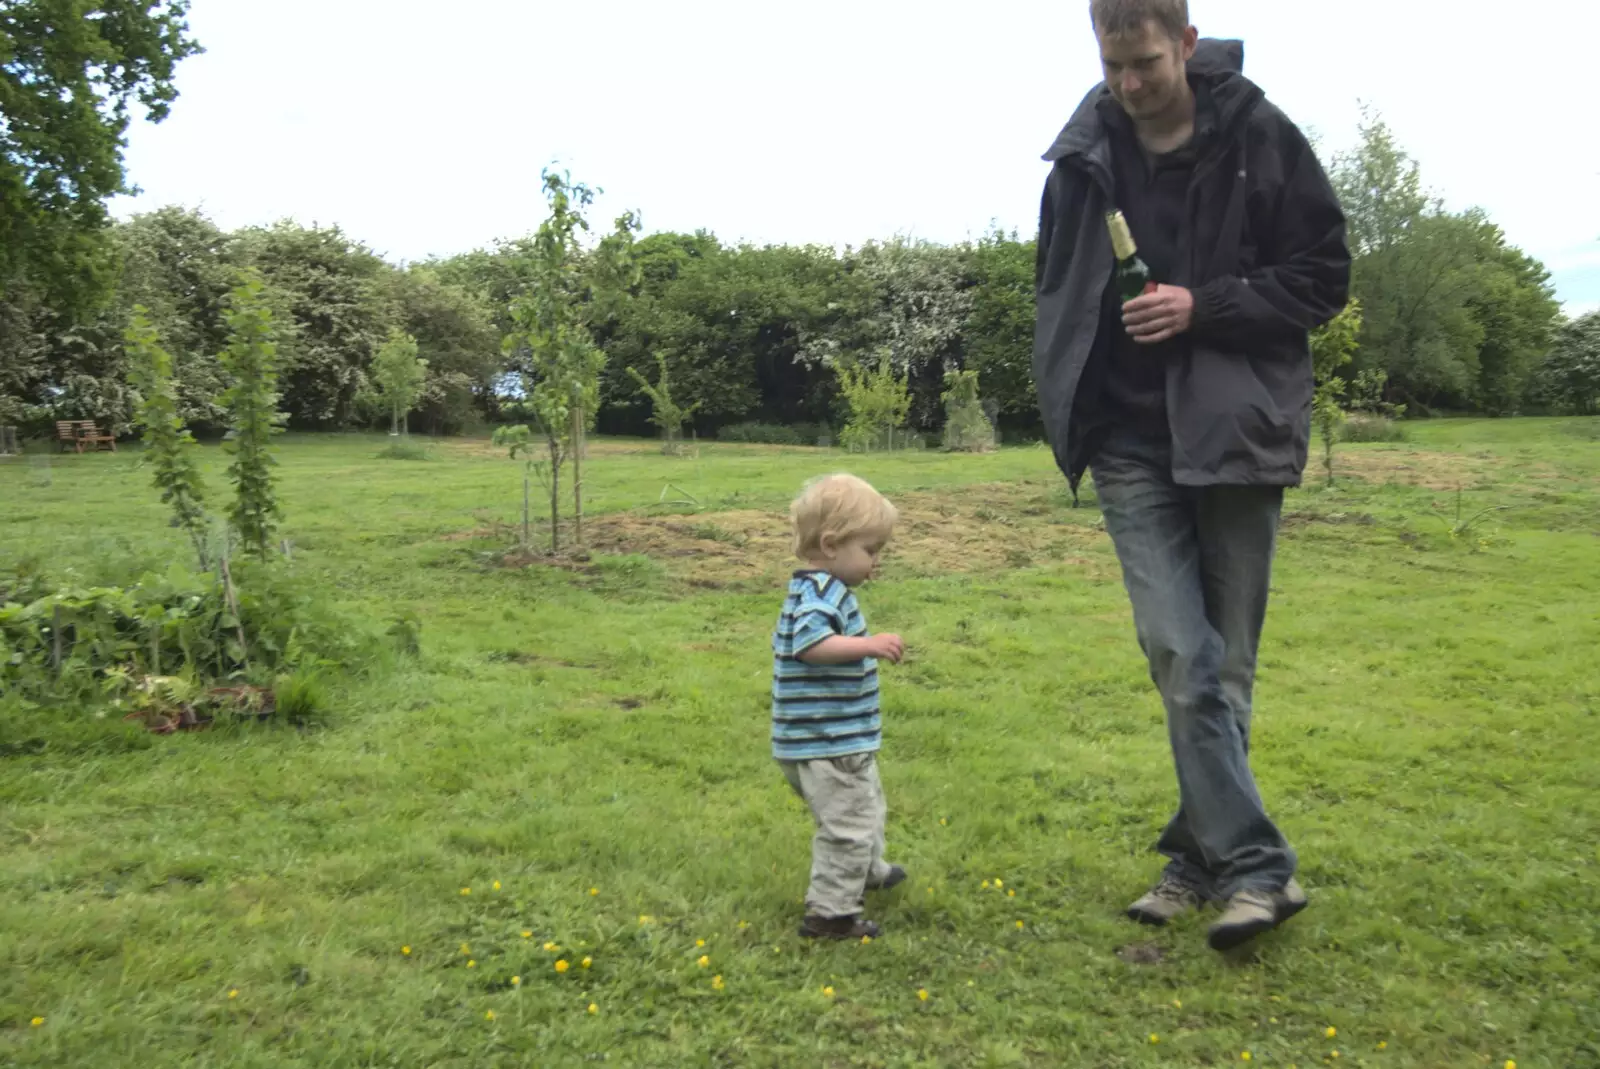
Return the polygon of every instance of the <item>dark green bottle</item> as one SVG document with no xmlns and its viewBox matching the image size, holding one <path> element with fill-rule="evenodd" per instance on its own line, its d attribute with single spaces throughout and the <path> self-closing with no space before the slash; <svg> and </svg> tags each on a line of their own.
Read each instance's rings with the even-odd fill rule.
<svg viewBox="0 0 1600 1069">
<path fill-rule="evenodd" d="M 1115 282 L 1121 299 L 1124 303 L 1148 292 L 1153 292 L 1156 287 L 1149 268 L 1138 255 L 1137 248 L 1127 221 L 1119 209 L 1107 213 L 1107 222 L 1117 263 Z"/>
</svg>

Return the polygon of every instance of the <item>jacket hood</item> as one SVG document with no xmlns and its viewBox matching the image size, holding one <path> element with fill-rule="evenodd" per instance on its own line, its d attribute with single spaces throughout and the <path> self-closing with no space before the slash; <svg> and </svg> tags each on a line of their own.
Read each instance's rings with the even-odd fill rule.
<svg viewBox="0 0 1600 1069">
<path fill-rule="evenodd" d="M 1191 84 L 1202 83 L 1208 88 L 1218 112 L 1218 127 L 1226 131 L 1263 96 L 1261 90 L 1243 76 L 1244 44 L 1242 40 L 1202 38 L 1187 65 L 1187 75 Z M 1070 154 L 1087 151 L 1104 137 L 1104 123 L 1098 111 L 1102 102 L 1111 99 L 1110 91 L 1103 82 L 1089 91 L 1043 158 L 1052 162 Z"/>
</svg>

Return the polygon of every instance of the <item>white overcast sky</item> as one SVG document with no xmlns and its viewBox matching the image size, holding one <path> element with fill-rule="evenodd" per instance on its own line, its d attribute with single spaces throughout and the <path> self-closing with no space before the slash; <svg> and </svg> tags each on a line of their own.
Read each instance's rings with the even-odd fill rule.
<svg viewBox="0 0 1600 1069">
<path fill-rule="evenodd" d="M 208 51 L 179 67 L 180 97 L 167 123 L 132 128 L 127 163 L 142 196 L 117 202 L 119 216 L 171 203 L 200 208 L 226 229 L 284 218 L 339 226 L 394 261 L 453 254 L 533 230 L 542 215 L 537 174 L 552 159 L 604 191 L 597 220 L 637 207 L 648 231 L 709 229 L 726 241 L 847 244 L 904 234 L 945 242 L 978 236 L 992 220 L 1032 235 L 1046 166 L 1038 158 L 1100 70 L 1083 0 L 810 0 L 804 3 L 715 0 L 452 0 L 193 0 L 190 25 Z M 1353 144 L 1361 100 L 1379 109 L 1450 207 L 1483 206 L 1519 246 L 1544 260 L 1570 313 L 1600 307 L 1600 107 L 1591 55 L 1600 32 L 1598 0 L 1542 0 L 1525 8 L 1482 0 L 1191 0 L 1191 16 L 1204 35 L 1244 38 L 1247 74 L 1330 151 Z"/>
</svg>

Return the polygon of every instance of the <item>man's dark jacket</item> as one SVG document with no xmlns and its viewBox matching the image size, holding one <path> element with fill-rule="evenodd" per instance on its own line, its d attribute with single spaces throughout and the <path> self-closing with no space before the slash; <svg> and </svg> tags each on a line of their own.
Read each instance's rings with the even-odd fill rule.
<svg viewBox="0 0 1600 1069">
<path fill-rule="evenodd" d="M 1307 459 L 1314 380 L 1307 333 L 1337 315 L 1347 301 L 1350 267 L 1343 213 L 1320 163 L 1300 130 L 1242 74 L 1243 43 L 1202 39 L 1187 69 L 1191 84 L 1208 87 L 1219 133 L 1195 165 L 1182 241 L 1189 257 L 1179 276 L 1156 281 L 1188 287 L 1194 295 L 1193 321 L 1184 346 L 1166 360 L 1166 394 L 1174 481 L 1181 485 L 1298 485 Z M 1112 149 L 1099 107 L 1110 92 L 1102 85 L 1089 93 L 1044 158 L 1054 164 L 1043 196 L 1036 277 L 1037 315 L 1033 365 L 1043 419 L 1059 465 L 1075 489 L 1091 459 L 1086 431 L 1101 399 L 1078 390 L 1086 366 L 1109 359 L 1111 329 L 1122 329 L 1119 314 L 1107 315 L 1106 292 L 1116 266 L 1104 217 L 1113 205 Z"/>
</svg>

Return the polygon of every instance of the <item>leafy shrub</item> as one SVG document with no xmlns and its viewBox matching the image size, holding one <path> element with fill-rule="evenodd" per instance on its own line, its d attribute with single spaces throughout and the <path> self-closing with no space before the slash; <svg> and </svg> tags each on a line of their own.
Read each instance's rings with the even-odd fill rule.
<svg viewBox="0 0 1600 1069">
<path fill-rule="evenodd" d="M 798 429 L 786 425 L 755 422 L 745 422 L 724 426 L 717 431 L 717 436 L 720 441 L 746 443 L 780 445 L 800 445 L 805 444 Z"/>
<path fill-rule="evenodd" d="M 120 697 L 133 681 L 149 677 L 186 677 L 192 680 L 234 680 L 297 667 L 356 666 L 373 652 L 370 636 L 321 601 L 316 584 L 281 570 L 240 563 L 235 570 L 237 615 L 222 585 L 212 573 L 193 573 L 174 563 L 165 573 L 147 573 L 130 585 L 97 587 L 51 582 L 36 574 L 0 580 L 0 693 L 52 705 L 89 702 L 100 696 Z"/>
<path fill-rule="evenodd" d="M 759 444 L 808 446 L 815 445 L 824 438 L 831 438 L 831 430 L 827 425 L 805 423 L 789 425 L 754 422 L 743 422 L 722 427 L 716 432 L 719 441 Z"/>
<path fill-rule="evenodd" d="M 1404 424 L 1386 417 L 1365 413 L 1352 413 L 1347 416 L 1339 429 L 1339 441 L 1361 443 L 1380 442 L 1401 442 L 1407 440 L 1407 432 Z"/>
<path fill-rule="evenodd" d="M 426 445 L 407 438 L 401 438 L 387 446 L 376 455 L 380 459 L 384 459 L 408 461 L 427 461 L 432 459 L 432 455 Z"/>
<path fill-rule="evenodd" d="M 950 451 L 976 452 L 993 450 L 996 445 L 996 435 L 979 398 L 979 381 L 977 371 L 947 371 L 944 380 L 946 388 L 941 396 L 945 405 L 946 417 L 944 432 L 944 447 Z"/>
</svg>

